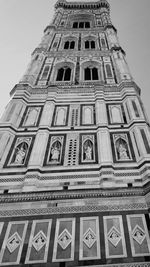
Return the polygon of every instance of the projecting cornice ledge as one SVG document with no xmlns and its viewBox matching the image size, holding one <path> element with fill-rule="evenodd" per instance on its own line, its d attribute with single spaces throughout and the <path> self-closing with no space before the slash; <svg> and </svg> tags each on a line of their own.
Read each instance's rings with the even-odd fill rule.
<svg viewBox="0 0 150 267">
<path fill-rule="evenodd" d="M 58 0 L 56 4 L 55 5 L 56 10 L 58 8 L 76 9 L 90 9 L 107 8 L 109 11 L 110 9 L 109 3 L 105 0 L 94 1 L 88 2 L 84 1 L 86 2 L 77 1 L 71 2 L 64 0 Z"/>
<path fill-rule="evenodd" d="M 141 197 L 145 197 L 147 198 L 149 194 L 150 184 L 148 183 L 142 188 L 125 188 L 119 189 L 115 188 L 109 189 L 91 189 L 85 190 L 87 191 L 80 189 L 81 190 L 76 190 L 56 191 L 50 191 L 36 192 L 20 193 L 8 194 L 4 194 L 0 196 L 0 203 L 8 203 L 28 201 L 56 200 L 71 199 L 78 199 L 83 198 L 81 199 L 92 198 L 101 198 L 114 197 L 119 199 L 121 197 L 132 197 L 130 198 L 137 196 Z"/>
</svg>

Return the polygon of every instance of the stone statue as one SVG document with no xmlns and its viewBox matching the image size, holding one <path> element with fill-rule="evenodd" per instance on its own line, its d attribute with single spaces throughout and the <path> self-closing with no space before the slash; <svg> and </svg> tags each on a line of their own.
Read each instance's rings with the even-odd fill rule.
<svg viewBox="0 0 150 267">
<path fill-rule="evenodd" d="M 124 144 L 120 143 L 118 147 L 119 157 L 119 159 L 129 159 L 129 158 L 127 154 L 127 150 Z"/>
<path fill-rule="evenodd" d="M 60 151 L 60 150 L 56 144 L 53 148 L 52 146 L 51 153 L 51 160 L 54 161 L 59 161 Z"/>
<path fill-rule="evenodd" d="M 26 155 L 26 151 L 23 147 L 22 145 L 20 148 L 18 146 L 16 149 L 15 161 L 13 161 L 17 164 L 23 164 L 24 162 L 24 161 Z"/>
<path fill-rule="evenodd" d="M 84 146 L 85 160 L 92 160 L 92 146 L 91 146 L 88 144 Z"/>
</svg>

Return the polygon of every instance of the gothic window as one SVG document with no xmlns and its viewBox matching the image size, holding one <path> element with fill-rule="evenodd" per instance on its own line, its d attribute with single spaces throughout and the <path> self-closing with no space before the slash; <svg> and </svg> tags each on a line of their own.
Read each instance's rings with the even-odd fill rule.
<svg viewBox="0 0 150 267">
<path fill-rule="evenodd" d="M 73 24 L 73 28 L 78 28 L 78 22 L 74 22 Z"/>
<path fill-rule="evenodd" d="M 81 22 L 74 22 L 73 24 L 73 28 L 90 28 L 90 22 L 86 21 L 88 22 L 79 21 Z"/>
<path fill-rule="evenodd" d="M 106 64 L 105 66 L 107 79 L 108 78 L 113 78 L 112 70 L 110 64 Z"/>
<path fill-rule="evenodd" d="M 64 45 L 64 49 L 74 49 L 75 45 L 75 41 L 66 41 Z"/>
<path fill-rule="evenodd" d="M 138 119 L 140 117 L 137 106 L 134 100 L 132 100 L 132 104 L 135 114 L 135 115 Z"/>
<path fill-rule="evenodd" d="M 95 67 L 88 67 L 84 69 L 84 80 L 99 80 L 98 71 L 99 70 Z"/>
<path fill-rule="evenodd" d="M 71 68 L 70 68 L 66 66 L 67 67 L 65 67 L 58 69 L 56 81 L 70 81 L 71 77 Z"/>
<path fill-rule="evenodd" d="M 140 130 L 144 144 L 147 154 L 150 154 L 150 148 L 148 140 L 144 129 L 140 129 Z"/>
<path fill-rule="evenodd" d="M 86 40 L 88 41 L 85 41 L 85 49 L 95 49 L 95 41 L 91 40 L 93 41 Z"/>
<path fill-rule="evenodd" d="M 49 72 L 50 66 L 45 66 L 45 67 L 42 73 L 41 79 L 47 79 Z"/>
</svg>

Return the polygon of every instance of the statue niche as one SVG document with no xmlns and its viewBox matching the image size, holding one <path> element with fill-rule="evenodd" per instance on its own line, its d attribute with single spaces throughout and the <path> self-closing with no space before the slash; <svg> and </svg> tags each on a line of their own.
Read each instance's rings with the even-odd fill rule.
<svg viewBox="0 0 150 267">
<path fill-rule="evenodd" d="M 59 141 L 55 141 L 52 145 L 51 147 L 49 159 L 49 162 L 54 163 L 59 163 L 61 159 L 61 143 Z"/>
<path fill-rule="evenodd" d="M 83 160 L 86 161 L 90 161 L 94 160 L 93 144 L 90 140 L 89 140 L 89 139 L 85 141 L 83 145 Z"/>
<path fill-rule="evenodd" d="M 11 164 L 12 163 L 18 165 L 22 164 L 22 166 L 25 162 L 25 159 L 27 154 L 28 148 L 28 144 L 25 142 L 21 142 L 20 144 L 16 146 L 15 150 L 12 160 Z"/>
<path fill-rule="evenodd" d="M 130 159 L 129 151 L 127 143 L 124 139 L 120 138 L 115 142 L 117 143 L 115 143 L 117 154 L 117 158 L 120 160 L 126 160 Z"/>
</svg>

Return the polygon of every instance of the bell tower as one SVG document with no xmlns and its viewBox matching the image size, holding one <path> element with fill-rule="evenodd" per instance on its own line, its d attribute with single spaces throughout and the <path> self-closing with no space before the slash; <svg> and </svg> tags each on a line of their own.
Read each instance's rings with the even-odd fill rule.
<svg viewBox="0 0 150 267">
<path fill-rule="evenodd" d="M 126 61 L 126 55 L 118 40 L 117 30 L 111 21 L 109 3 L 105 0 L 79 2 L 63 0 L 58 0 L 55 5 L 55 14 L 51 22 L 45 29 L 41 42 L 32 53 L 30 62 L 25 73 L 18 84 L 11 90 L 11 98 L 0 121 L 0 266 L 14 266 L 75 267 L 79 266 L 140 267 L 150 267 L 150 261 L 150 178 L 150 137 L 149 126 L 140 97 L 140 89 L 133 79 Z"/>
</svg>

